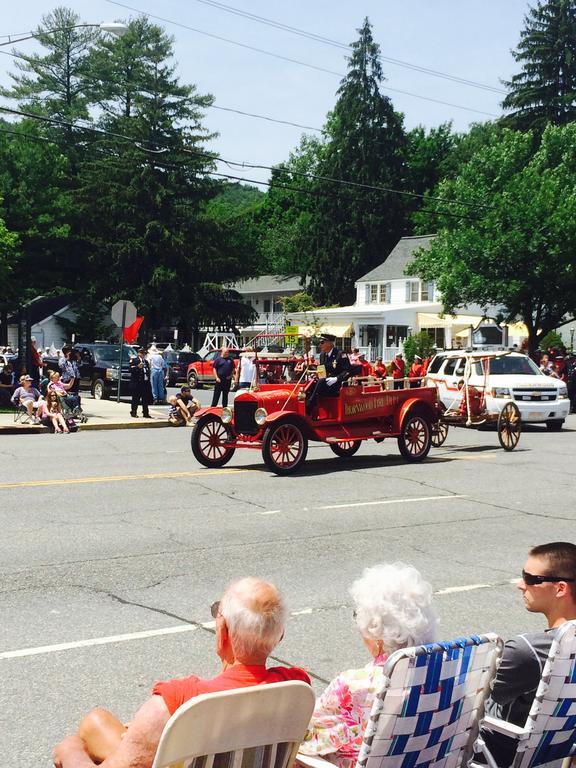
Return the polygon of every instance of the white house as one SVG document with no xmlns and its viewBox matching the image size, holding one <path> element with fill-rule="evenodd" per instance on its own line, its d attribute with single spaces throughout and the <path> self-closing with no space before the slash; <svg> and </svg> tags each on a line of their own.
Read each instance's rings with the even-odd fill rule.
<svg viewBox="0 0 576 768">
<path fill-rule="evenodd" d="M 53 346 L 59 349 L 68 337 L 64 324 L 58 320 L 68 320 L 73 322 L 77 317 L 71 306 L 78 298 L 78 294 L 63 294 L 49 297 L 39 296 L 32 300 L 27 306 L 31 327 L 31 335 L 36 338 L 38 349 L 42 350 Z M 18 346 L 18 315 L 8 317 L 7 324 L 8 344 L 15 350 Z"/>
<path fill-rule="evenodd" d="M 293 295 L 305 289 L 301 284 L 301 277 L 293 275 L 265 275 L 237 282 L 228 286 L 240 294 L 245 302 L 249 304 L 256 312 L 257 316 L 253 324 L 240 329 L 241 335 L 247 340 L 259 333 L 267 332 L 272 333 L 283 333 L 285 324 L 285 315 L 281 299 L 286 296 Z"/>
<path fill-rule="evenodd" d="M 403 237 L 384 262 L 358 279 L 356 283 L 356 301 L 352 306 L 315 310 L 304 313 L 291 313 L 287 321 L 289 325 L 299 326 L 300 332 L 306 334 L 322 332 L 331 333 L 338 337 L 340 348 L 349 349 L 356 346 L 364 350 L 372 361 L 379 355 L 389 360 L 401 349 L 403 341 L 409 336 L 425 329 L 432 335 L 438 347 L 466 346 L 471 342 L 473 329 L 480 324 L 483 318 L 481 307 L 470 307 L 456 316 L 439 317 L 442 310 L 441 299 L 434 283 L 428 283 L 406 275 L 405 270 L 419 249 L 429 247 L 435 235 Z"/>
</svg>

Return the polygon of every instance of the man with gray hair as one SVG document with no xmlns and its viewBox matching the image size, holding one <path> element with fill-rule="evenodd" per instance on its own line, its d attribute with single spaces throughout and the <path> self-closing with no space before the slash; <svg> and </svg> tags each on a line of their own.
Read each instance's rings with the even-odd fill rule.
<svg viewBox="0 0 576 768">
<path fill-rule="evenodd" d="M 212 679 L 204 679 L 195 675 L 156 683 L 149 698 L 127 726 L 106 710 L 94 708 L 81 722 L 76 734 L 65 739 L 55 747 L 53 756 L 55 768 L 90 768 L 98 764 L 104 768 L 150 768 L 163 730 L 170 717 L 182 704 L 200 694 L 291 680 L 310 682 L 307 672 L 297 667 L 266 667 L 266 661 L 283 636 L 286 616 L 284 601 L 276 587 L 270 583 L 256 578 L 245 578 L 230 584 L 220 601 L 212 603 L 211 610 L 215 622 L 216 652 L 222 663 L 220 673 Z"/>
</svg>

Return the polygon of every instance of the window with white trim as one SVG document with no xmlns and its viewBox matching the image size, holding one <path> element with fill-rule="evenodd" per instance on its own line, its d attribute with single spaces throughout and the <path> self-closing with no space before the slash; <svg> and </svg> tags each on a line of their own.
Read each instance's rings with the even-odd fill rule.
<svg viewBox="0 0 576 768">
<path fill-rule="evenodd" d="M 419 298 L 420 290 L 420 281 L 406 281 L 406 303 L 412 303 L 417 302 L 421 299 Z"/>
<path fill-rule="evenodd" d="M 391 300 L 391 283 L 384 283 L 379 286 L 379 299 L 380 303 L 390 304 Z"/>
<path fill-rule="evenodd" d="M 373 284 L 371 285 L 370 286 L 370 303 L 377 303 L 378 301 L 378 285 L 374 284 Z"/>
</svg>

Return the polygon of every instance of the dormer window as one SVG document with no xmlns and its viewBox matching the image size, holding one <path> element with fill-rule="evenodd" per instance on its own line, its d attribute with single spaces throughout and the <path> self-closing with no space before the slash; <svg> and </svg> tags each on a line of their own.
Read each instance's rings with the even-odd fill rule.
<svg viewBox="0 0 576 768">
<path fill-rule="evenodd" d="M 379 286 L 379 299 L 380 303 L 390 304 L 391 300 L 391 283 L 384 283 Z"/>
</svg>

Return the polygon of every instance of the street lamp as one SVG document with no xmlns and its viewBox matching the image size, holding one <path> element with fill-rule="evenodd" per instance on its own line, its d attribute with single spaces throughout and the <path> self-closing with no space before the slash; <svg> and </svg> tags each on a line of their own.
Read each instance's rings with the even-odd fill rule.
<svg viewBox="0 0 576 768">
<path fill-rule="evenodd" d="M 91 24 L 85 23 L 72 26 L 53 29 L 43 31 L 42 34 L 49 34 L 72 29 L 83 28 L 89 28 L 98 27 L 101 31 L 110 33 L 118 37 L 122 36 L 129 30 L 126 24 L 118 22 L 105 22 L 107 23 Z M 28 35 L 15 38 L 9 34 L 7 42 L 0 43 L 0 47 L 15 44 L 27 40 L 37 38 L 37 33 L 31 33 Z"/>
</svg>

